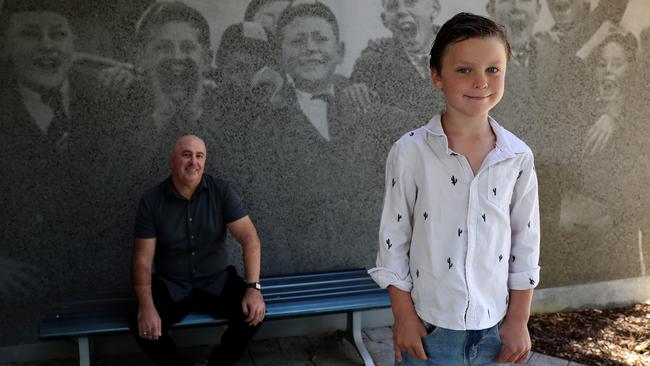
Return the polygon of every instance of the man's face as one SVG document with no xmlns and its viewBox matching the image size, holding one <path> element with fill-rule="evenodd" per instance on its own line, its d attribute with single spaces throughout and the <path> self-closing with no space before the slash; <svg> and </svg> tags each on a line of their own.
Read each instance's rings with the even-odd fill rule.
<svg viewBox="0 0 650 366">
<path fill-rule="evenodd" d="M 282 47 L 282 60 L 284 69 L 293 79 L 299 88 L 308 92 L 317 91 L 327 87 L 332 84 L 332 77 L 337 66 L 341 63 L 343 56 L 343 46 L 336 37 L 332 25 L 326 20 L 319 17 L 307 16 L 295 18 L 282 29 L 283 34 Z"/>
<path fill-rule="evenodd" d="M 203 74 L 208 70 L 210 62 L 210 53 L 199 43 L 199 31 L 188 22 L 176 21 L 171 21 L 156 27 L 152 28 L 149 40 L 146 45 L 142 56 L 139 62 L 145 74 L 149 76 L 155 85 L 159 86 L 166 95 L 175 100 L 181 100 L 195 95 L 203 79 Z"/>
<path fill-rule="evenodd" d="M 584 18 L 588 14 L 590 3 L 584 0 L 547 0 L 550 12 L 555 22 L 555 25 L 563 29 L 571 29 L 577 21 Z"/>
<path fill-rule="evenodd" d="M 275 25 L 280 16 L 282 12 L 290 3 L 290 1 L 285 1 L 279 0 L 277 1 L 273 1 L 265 4 L 260 7 L 253 17 L 253 21 L 259 24 L 264 27 L 266 31 L 270 34 L 275 34 Z"/>
<path fill-rule="evenodd" d="M 436 0 L 385 0 L 382 16 L 384 23 L 394 36 L 403 46 L 409 52 L 416 53 L 429 52 L 435 37 L 433 33 L 434 25 L 433 20 L 437 15 Z"/>
<path fill-rule="evenodd" d="M 41 90 L 60 88 L 67 76 L 73 62 L 75 38 L 68 20 L 63 16 L 54 12 L 19 12 L 11 16 L 5 34 L 5 39 L 3 52 L 10 60 L 19 81 L 32 89 Z"/>
<path fill-rule="evenodd" d="M 537 0 L 491 0 L 488 6 L 488 11 L 493 19 L 498 23 L 506 27 L 508 36 L 513 49 L 519 49 L 527 46 L 532 36 L 534 26 L 538 18 L 539 12 L 541 9 L 541 3 Z"/>
<path fill-rule="evenodd" d="M 203 175 L 206 158 L 206 148 L 204 142 L 199 138 L 192 135 L 182 137 L 178 140 L 171 155 L 170 162 L 171 169 L 174 182 L 187 186 L 197 186 L 200 182 Z"/>
</svg>

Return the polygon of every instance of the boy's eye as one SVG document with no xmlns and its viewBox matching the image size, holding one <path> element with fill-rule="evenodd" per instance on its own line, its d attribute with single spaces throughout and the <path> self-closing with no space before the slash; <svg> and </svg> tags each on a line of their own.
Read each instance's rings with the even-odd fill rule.
<svg viewBox="0 0 650 366">
<path fill-rule="evenodd" d="M 457 71 L 458 73 L 463 74 L 468 74 L 470 71 L 470 69 L 465 67 L 461 68 L 458 68 Z"/>
<path fill-rule="evenodd" d="M 489 73 L 498 73 L 499 71 L 500 70 L 496 67 L 490 67 L 485 70 Z"/>
</svg>

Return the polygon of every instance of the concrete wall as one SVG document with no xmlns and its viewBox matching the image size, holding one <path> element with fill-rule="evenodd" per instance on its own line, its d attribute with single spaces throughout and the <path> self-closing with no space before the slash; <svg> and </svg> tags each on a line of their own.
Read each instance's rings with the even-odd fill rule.
<svg viewBox="0 0 650 366">
<path fill-rule="evenodd" d="M 442 96 L 420 75 L 382 22 L 380 0 L 325 0 L 337 17 L 341 43 L 324 60 L 336 64 L 336 76 L 325 73 L 335 93 L 314 104 L 314 109 L 303 113 L 285 76 L 296 70 L 283 65 L 273 42 L 255 41 L 265 33 L 251 24 L 225 38 L 226 28 L 242 21 L 247 2 L 238 0 L 187 0 L 208 18 L 214 59 L 200 50 L 176 59 L 146 45 L 163 32 L 146 33 L 145 44 L 132 37 L 136 22 L 150 1 L 95 2 L 68 0 L 60 12 L 73 25 L 70 32 L 49 44 L 39 43 L 33 34 L 18 33 L 5 36 L 0 97 L 0 183 L 2 208 L 0 219 L 0 347 L 35 343 L 38 323 L 51 303 L 71 290 L 128 288 L 133 220 L 140 194 L 168 175 L 166 159 L 173 140 L 184 132 L 197 132 L 207 141 L 209 172 L 230 180 L 248 207 L 263 240 L 263 275 L 373 266 L 376 249 L 376 235 L 382 198 L 384 158 L 392 142 L 405 132 L 422 125 L 443 106 Z M 579 27 L 566 33 L 558 32 L 545 0 L 521 22 L 500 5 L 488 14 L 486 1 L 442 1 L 439 13 L 430 10 L 438 26 L 459 10 L 491 16 L 508 25 L 518 57 L 509 64 L 506 95 L 492 115 L 533 147 L 539 177 L 542 217 L 542 288 L 644 277 L 649 258 L 647 198 L 647 95 L 648 45 L 641 32 L 647 25 L 650 6 L 641 0 L 592 3 L 579 17 Z M 64 118 L 56 123 L 55 107 L 28 93 L 51 84 L 63 91 Z M 374 89 L 371 108 L 355 108 L 343 90 L 354 82 L 362 82 Z M 263 75 L 269 82 L 252 91 L 238 84 L 264 65 L 273 70 Z M 162 97 L 174 87 L 186 88 L 177 101 Z M 232 262 L 240 263 L 237 244 L 229 241 Z M 318 121 L 327 121 L 327 134 L 311 126 Z M 599 33 L 602 22 L 608 22 L 618 28 Z M 22 80 L 23 90 L 16 86 L 21 75 L 33 75 L 33 80 Z M 284 86 L 273 94 L 277 75 Z M 406 42 L 421 34 L 404 32 Z M 36 22 L 43 27 L 52 19 L 45 17 Z M 425 33 L 423 43 L 431 42 L 433 33 Z"/>
</svg>

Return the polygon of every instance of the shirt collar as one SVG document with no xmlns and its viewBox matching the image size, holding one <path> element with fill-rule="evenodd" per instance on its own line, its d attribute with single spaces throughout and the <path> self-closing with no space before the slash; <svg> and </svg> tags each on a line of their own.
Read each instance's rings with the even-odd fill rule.
<svg viewBox="0 0 650 366">
<path fill-rule="evenodd" d="M 177 191 L 173 183 L 172 177 L 170 175 L 165 182 L 164 187 L 164 191 L 166 196 L 172 195 L 172 194 L 176 197 L 181 198 L 180 194 Z M 205 178 L 205 174 L 204 174 L 199 185 L 195 191 L 195 193 L 198 192 L 202 191 L 203 189 L 207 189 L 207 183 Z"/>
<path fill-rule="evenodd" d="M 53 112 L 49 105 L 43 102 L 41 95 L 41 93 L 26 86 L 18 81 L 17 84 L 19 93 L 26 108 L 32 118 L 43 133 L 47 133 L 47 130 L 53 118 Z M 70 87 L 67 78 L 63 83 L 60 89 L 64 111 L 67 116 L 69 116 L 70 94 Z"/>
<path fill-rule="evenodd" d="M 291 76 L 292 75 L 286 74 L 287 81 L 293 88 L 296 92 L 297 96 L 302 98 L 305 100 L 312 100 L 314 96 L 318 95 L 316 94 L 315 94 L 300 90 L 296 87 L 295 82 Z M 323 95 L 327 95 L 331 97 L 335 96 L 335 89 L 333 84 L 332 84 L 322 93 L 318 93 L 319 96 Z"/>
<path fill-rule="evenodd" d="M 488 116 L 488 120 L 496 137 L 496 148 L 503 152 L 506 156 L 511 157 L 515 155 L 509 136 L 504 128 L 499 125 L 491 116 Z M 447 154 L 451 154 L 454 152 L 449 149 L 446 135 L 441 123 L 441 113 L 433 117 L 423 128 L 430 134 L 435 136 L 444 137 L 446 145 Z"/>
</svg>

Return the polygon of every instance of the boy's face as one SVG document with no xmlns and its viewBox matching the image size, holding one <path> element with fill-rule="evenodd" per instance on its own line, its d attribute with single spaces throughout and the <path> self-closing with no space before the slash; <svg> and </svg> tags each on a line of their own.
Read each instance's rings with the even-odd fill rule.
<svg viewBox="0 0 650 366">
<path fill-rule="evenodd" d="M 182 99 L 194 95 L 204 73 L 208 70 L 211 56 L 209 51 L 204 48 L 199 41 L 199 31 L 193 27 L 190 23 L 181 21 L 171 21 L 151 29 L 149 39 L 139 60 L 140 67 L 151 80 L 162 88 L 163 92 L 174 100 Z"/>
<path fill-rule="evenodd" d="M 343 54 L 343 44 L 339 42 L 330 23 L 323 18 L 311 16 L 295 18 L 282 29 L 283 34 L 281 47 L 282 53 L 282 62 L 285 72 L 291 76 L 299 88 L 305 91 L 317 91 L 330 86 L 332 82 L 332 77 L 337 66 L 342 62 Z"/>
<path fill-rule="evenodd" d="M 491 0 L 488 4 L 488 13 L 496 22 L 505 26 L 507 30 L 508 37 L 513 49 L 519 49 L 527 46 L 532 36 L 534 26 L 538 18 L 541 7 L 539 0 Z"/>
<path fill-rule="evenodd" d="M 437 14 L 436 0 L 386 0 L 383 2 L 384 10 L 382 17 L 384 23 L 394 36 L 403 46 L 409 52 L 416 53 L 429 52 L 435 36 L 433 33 L 434 25 L 433 21 Z"/>
<path fill-rule="evenodd" d="M 574 24 L 588 14 L 590 3 L 584 0 L 547 0 L 550 12 L 554 20 L 556 26 L 568 29 L 572 28 Z"/>
<path fill-rule="evenodd" d="M 265 4 L 260 7 L 253 17 L 253 21 L 259 24 L 270 34 L 275 34 L 275 25 L 278 19 L 282 12 L 290 3 L 290 1 L 285 1 L 279 0 L 277 1 L 273 1 Z"/>
<path fill-rule="evenodd" d="M 33 89 L 42 90 L 60 88 L 67 76 L 73 62 L 74 52 L 74 35 L 68 20 L 60 14 L 55 12 L 21 12 L 11 15 L 5 34 L 3 53 L 12 64 L 17 78 L 20 82 Z"/>
<path fill-rule="evenodd" d="M 472 38 L 452 44 L 446 48 L 442 60 L 441 72 L 432 69 L 432 76 L 435 87 L 445 94 L 447 104 L 446 112 L 462 118 L 482 117 L 501 100 L 504 90 L 504 84 L 507 62 L 507 57 L 505 47 L 501 40 L 496 37 L 488 37 L 484 38 Z"/>
<path fill-rule="evenodd" d="M 616 42 L 609 42 L 603 46 L 600 50 L 597 61 L 596 74 L 599 85 L 599 92 L 602 99 L 607 101 L 617 99 L 621 94 L 622 85 L 625 81 L 630 65 L 624 49 L 622 45 Z"/>
</svg>

